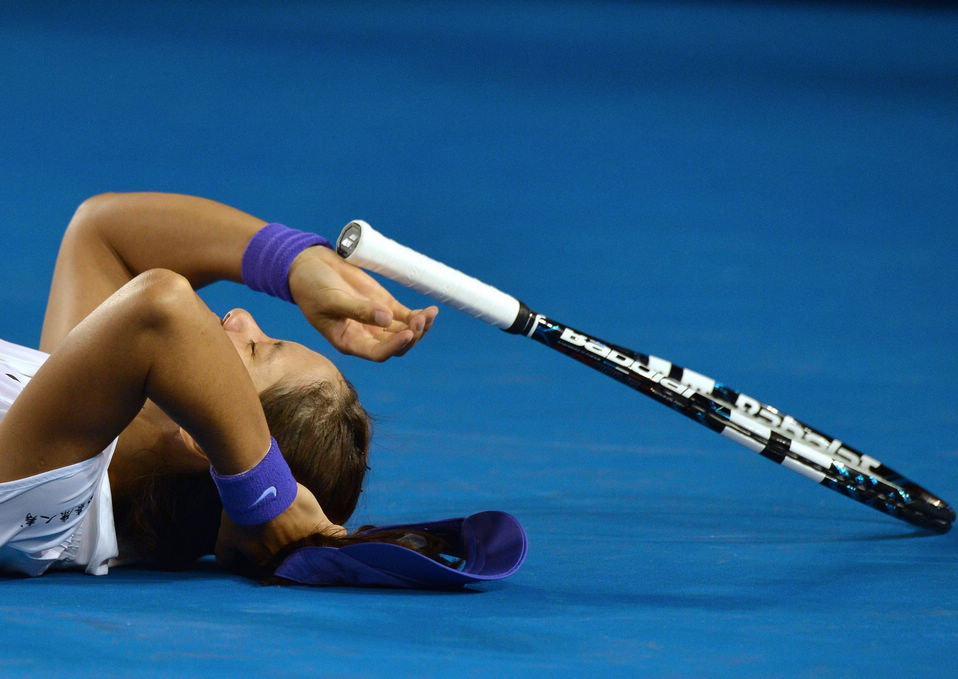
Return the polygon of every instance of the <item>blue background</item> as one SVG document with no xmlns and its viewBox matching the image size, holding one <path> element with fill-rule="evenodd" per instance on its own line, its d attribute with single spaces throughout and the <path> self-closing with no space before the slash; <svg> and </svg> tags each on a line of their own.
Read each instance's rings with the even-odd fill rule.
<svg viewBox="0 0 958 679">
<path fill-rule="evenodd" d="M 958 12 L 931 6 L 727 2 L 324 3 L 189 1 L 120 3 L 0 3 L 0 235 L 0 337 L 35 347 L 59 237 L 77 203 L 97 192 L 152 189 L 198 194 L 332 238 L 353 218 L 520 297 L 533 308 L 610 341 L 664 357 L 724 381 L 868 452 L 953 502 L 958 498 L 958 417 L 955 412 L 958 173 Z M 441 676 L 857 677 L 880 673 L 948 676 L 958 649 L 958 546 L 954 535 L 931 536 L 817 487 L 553 352 L 444 308 L 430 336 L 408 356 L 380 365 L 336 357 L 378 420 L 370 480 L 353 524 L 435 519 L 498 508 L 517 515 L 530 533 L 529 560 L 511 580 L 458 594 L 260 587 L 203 565 L 184 575 L 120 569 L 101 579 L 69 574 L 0 582 L 0 660 L 3 676 Z M 215 311 L 248 307 L 268 332 L 327 349 L 294 308 L 226 283 L 202 292 Z M 389 284 L 410 307 L 428 300 Z"/>
</svg>

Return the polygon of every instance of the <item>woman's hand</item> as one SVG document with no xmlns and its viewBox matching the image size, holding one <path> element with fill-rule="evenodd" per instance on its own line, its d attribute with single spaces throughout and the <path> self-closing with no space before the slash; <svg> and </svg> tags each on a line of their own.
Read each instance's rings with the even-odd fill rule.
<svg viewBox="0 0 958 679">
<path fill-rule="evenodd" d="M 317 246 L 308 248 L 298 255 L 290 268 L 288 280 L 293 298 L 311 324 L 340 352 L 376 361 L 384 361 L 393 356 L 403 355 L 430 329 L 439 309 L 434 306 L 419 310 L 411 310 L 401 304 L 371 277 L 362 270 L 346 262 L 327 247 Z"/>
<path fill-rule="evenodd" d="M 230 570 L 249 577 L 261 577 L 265 575 L 263 568 L 277 552 L 287 545 L 317 533 L 339 537 L 347 534 L 344 528 L 329 521 L 313 494 L 299 483 L 298 490 L 294 503 L 281 514 L 267 523 L 253 526 L 241 526 L 235 523 L 223 511 L 215 551 L 217 561 Z"/>
</svg>

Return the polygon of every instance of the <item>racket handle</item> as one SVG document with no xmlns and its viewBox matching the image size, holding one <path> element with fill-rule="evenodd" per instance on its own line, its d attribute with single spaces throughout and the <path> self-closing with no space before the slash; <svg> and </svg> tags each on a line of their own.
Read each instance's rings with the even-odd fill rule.
<svg viewBox="0 0 958 679">
<path fill-rule="evenodd" d="M 515 332 L 513 326 L 524 325 L 530 311 L 515 298 L 489 285 L 415 251 L 386 237 L 361 220 L 354 220 L 345 226 L 337 241 L 337 253 L 351 263 L 380 274 L 503 330 Z"/>
</svg>

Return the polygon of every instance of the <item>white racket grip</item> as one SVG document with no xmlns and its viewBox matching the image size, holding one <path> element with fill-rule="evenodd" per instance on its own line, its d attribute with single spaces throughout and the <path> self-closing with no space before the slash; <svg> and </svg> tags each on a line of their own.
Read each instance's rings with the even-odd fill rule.
<svg viewBox="0 0 958 679">
<path fill-rule="evenodd" d="M 521 305 L 517 299 L 491 286 L 396 242 L 381 234 L 364 221 L 355 219 L 344 227 L 337 242 L 337 251 L 346 261 L 382 275 L 499 328 L 507 329 L 517 320 Z"/>
</svg>

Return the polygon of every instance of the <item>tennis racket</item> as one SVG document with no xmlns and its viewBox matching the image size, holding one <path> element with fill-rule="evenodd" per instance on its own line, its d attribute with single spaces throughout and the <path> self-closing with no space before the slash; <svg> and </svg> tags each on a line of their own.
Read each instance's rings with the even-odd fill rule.
<svg viewBox="0 0 958 679">
<path fill-rule="evenodd" d="M 338 240 L 338 253 L 347 261 L 380 274 L 452 306 L 509 333 L 525 335 L 627 385 L 708 428 L 813 481 L 882 512 L 922 528 L 941 533 L 949 531 L 956 514 L 946 502 L 880 462 L 770 406 L 706 376 L 657 357 L 632 351 L 587 334 L 534 312 L 516 298 L 385 237 L 362 220 L 347 223 Z"/>
</svg>

